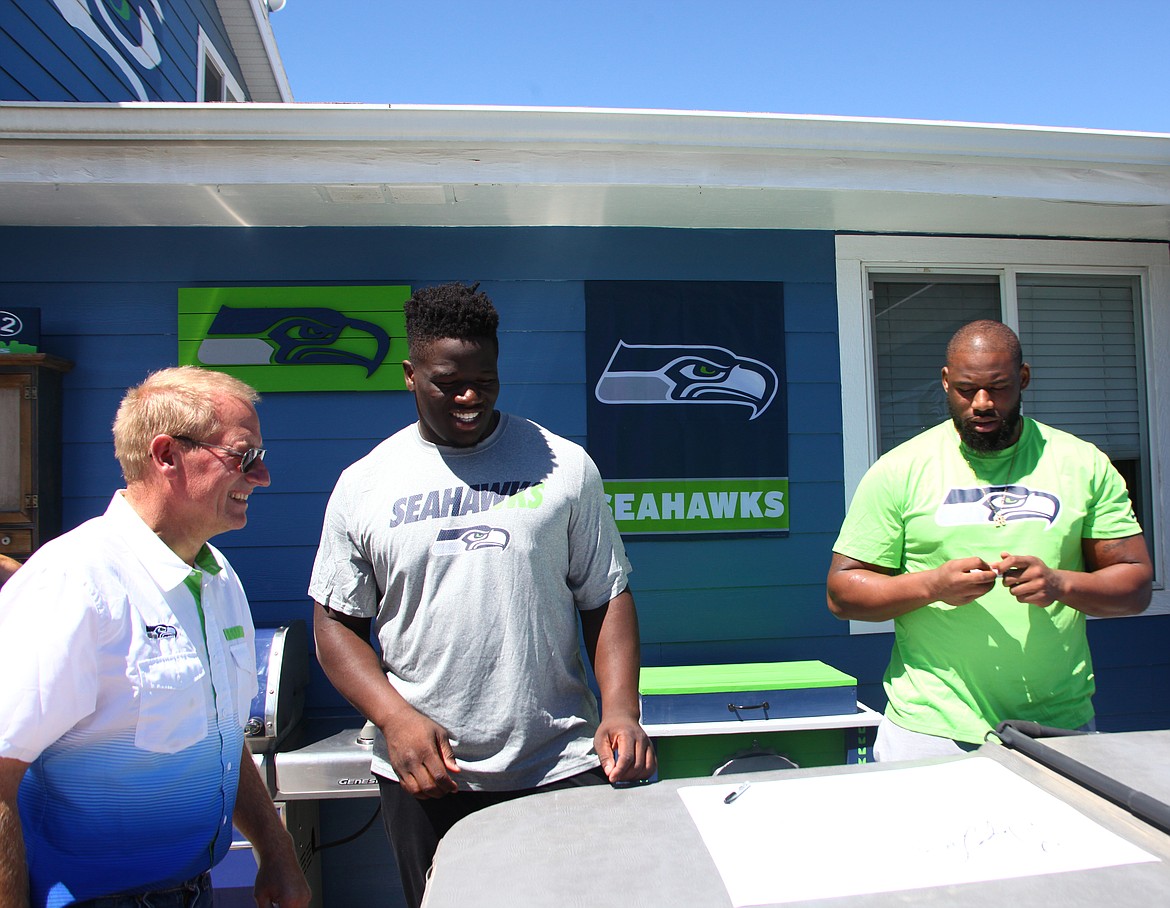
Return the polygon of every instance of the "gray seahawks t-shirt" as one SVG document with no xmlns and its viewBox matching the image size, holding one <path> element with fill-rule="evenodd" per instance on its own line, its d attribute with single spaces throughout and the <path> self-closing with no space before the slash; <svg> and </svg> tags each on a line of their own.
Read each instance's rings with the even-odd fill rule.
<svg viewBox="0 0 1170 908">
<path fill-rule="evenodd" d="M 415 423 L 392 436 L 342 473 L 329 502 L 308 594 L 316 601 L 348 616 L 373 617 L 388 679 L 411 705 L 447 729 L 461 771 L 457 777 L 461 789 L 516 790 L 552 782 L 599 764 L 591 743 L 599 719 L 578 646 L 578 611 L 603 606 L 625 589 L 630 568 L 605 498 L 598 470 L 583 449 L 529 421 L 502 413 L 498 427 L 486 440 L 468 449 L 438 446 L 422 440 Z M 374 747 L 373 771 L 394 778 L 381 734 Z"/>
</svg>

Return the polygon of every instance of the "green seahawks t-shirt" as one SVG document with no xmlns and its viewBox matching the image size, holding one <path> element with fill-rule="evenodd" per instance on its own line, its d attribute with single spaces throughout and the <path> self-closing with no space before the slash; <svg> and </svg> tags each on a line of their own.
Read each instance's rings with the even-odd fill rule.
<svg viewBox="0 0 1170 908">
<path fill-rule="evenodd" d="M 924 432 L 881 457 L 860 482 L 833 551 L 899 573 L 933 569 L 952 559 L 977 555 L 992 564 L 1005 554 L 1037 556 L 1053 569 L 1084 570 L 1082 539 L 1120 538 L 1141 533 L 1123 480 L 1100 449 L 1067 433 L 1025 418 L 1020 441 L 1004 451 L 981 454 L 963 446 L 950 420 Z M 1091 720 L 1094 679 L 1083 613 L 1057 602 L 1046 608 L 1019 602 L 998 582 L 986 596 L 960 607 L 936 602 L 895 619 L 895 643 L 885 678 L 889 718 L 906 729 L 974 743 L 982 741 L 987 730 L 1007 719 L 1030 720 L 1057 727 L 1076 728 Z"/>
</svg>

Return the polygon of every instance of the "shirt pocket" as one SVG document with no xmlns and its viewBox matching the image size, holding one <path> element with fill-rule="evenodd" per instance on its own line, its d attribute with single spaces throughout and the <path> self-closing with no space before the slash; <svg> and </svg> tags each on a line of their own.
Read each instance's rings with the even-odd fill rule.
<svg viewBox="0 0 1170 908">
<path fill-rule="evenodd" d="M 255 645 L 246 640 L 242 640 L 229 646 L 233 675 L 235 702 L 239 720 L 239 725 L 243 726 L 252 714 L 252 704 L 257 692 Z M 259 716 L 263 721 L 264 715 L 263 704 L 259 710 Z"/>
<path fill-rule="evenodd" d="M 139 714 L 135 737 L 136 747 L 158 753 L 174 753 L 196 744 L 208 734 L 208 725 L 202 680 L 207 672 L 194 652 L 174 654 L 148 659 L 139 663 Z"/>
</svg>

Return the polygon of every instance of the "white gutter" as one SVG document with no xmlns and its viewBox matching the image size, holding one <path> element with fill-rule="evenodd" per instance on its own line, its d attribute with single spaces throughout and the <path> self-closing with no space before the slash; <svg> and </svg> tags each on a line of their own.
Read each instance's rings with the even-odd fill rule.
<svg viewBox="0 0 1170 908">
<path fill-rule="evenodd" d="M 1170 134 L 932 121 L 797 116 L 777 114 L 570 108 L 281 104 L 192 104 L 188 103 L 48 104 L 37 102 L 0 102 L 0 139 L 47 141 L 191 141 L 207 142 L 414 143 L 481 145 L 516 148 L 546 145 L 613 147 L 659 146 L 680 149 L 861 156 L 948 161 L 977 158 L 1019 164 L 1045 162 L 1170 171 Z"/>
</svg>

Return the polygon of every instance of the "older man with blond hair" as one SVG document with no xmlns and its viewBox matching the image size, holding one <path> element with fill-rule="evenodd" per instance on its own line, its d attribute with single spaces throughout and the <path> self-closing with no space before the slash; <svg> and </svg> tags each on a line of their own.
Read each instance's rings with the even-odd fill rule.
<svg viewBox="0 0 1170 908">
<path fill-rule="evenodd" d="M 254 389 L 232 377 L 188 366 L 158 371 L 124 395 L 114 425 L 115 452 L 127 482 L 102 515 L 42 546 L 0 591 L 0 805 L 0 906 L 123 908 L 211 908 L 210 869 L 230 848 L 232 822 L 253 842 L 260 863 L 255 886 L 256 904 L 303 908 L 311 898 L 290 837 L 283 828 L 242 737 L 256 685 L 253 626 L 243 588 L 225 557 L 207 542 L 212 536 L 245 526 L 251 493 L 269 483 Z"/>
</svg>

